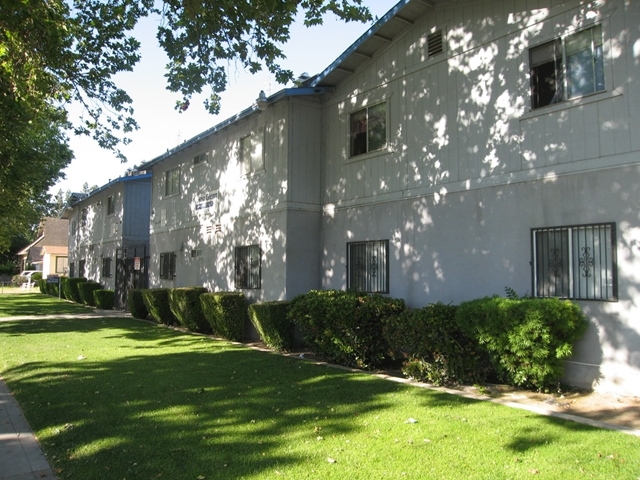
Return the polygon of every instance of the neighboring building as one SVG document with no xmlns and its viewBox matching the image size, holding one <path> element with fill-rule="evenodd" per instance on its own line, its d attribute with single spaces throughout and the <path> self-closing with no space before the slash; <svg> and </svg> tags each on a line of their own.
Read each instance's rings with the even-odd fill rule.
<svg viewBox="0 0 640 480">
<path fill-rule="evenodd" d="M 35 241 L 17 254 L 21 259 L 21 270 L 27 270 L 29 265 L 33 265 L 35 270 L 41 271 L 44 279 L 51 275 L 64 275 L 67 273 L 68 259 L 68 250 L 67 246 L 68 240 L 68 221 L 65 219 L 50 217 L 44 217 L 41 222 L 38 229 Z"/>
<path fill-rule="evenodd" d="M 640 166 L 640 9 L 634 1 L 490 1 L 402 0 L 320 75 L 303 80 L 300 86 L 259 99 L 259 103 L 142 166 L 153 171 L 150 285 L 157 286 L 203 285 L 215 290 L 243 290 L 251 301 L 287 299 L 313 288 L 352 288 L 404 298 L 411 308 L 434 302 L 456 302 L 505 292 L 505 287 L 536 296 L 556 296 L 576 299 L 592 325 L 567 365 L 566 382 L 622 394 L 640 395 L 640 219 L 638 213 Z"/>
<path fill-rule="evenodd" d="M 148 286 L 146 277 L 149 246 L 149 221 L 151 186 L 151 174 L 130 170 L 126 176 L 120 177 L 85 195 L 76 195 L 64 216 L 68 218 L 69 238 L 69 277 L 82 277 L 101 283 L 104 288 L 114 290 L 116 295 L 116 307 L 123 308 L 126 304 L 127 291 L 131 288 L 144 288 Z"/>
</svg>

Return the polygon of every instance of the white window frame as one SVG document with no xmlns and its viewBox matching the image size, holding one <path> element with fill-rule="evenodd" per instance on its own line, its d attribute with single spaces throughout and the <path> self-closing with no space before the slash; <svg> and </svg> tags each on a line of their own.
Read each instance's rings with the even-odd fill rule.
<svg viewBox="0 0 640 480">
<path fill-rule="evenodd" d="M 600 22 L 585 27 L 577 31 L 556 37 L 552 40 L 533 46 L 528 49 L 530 107 L 532 111 L 549 106 L 563 103 L 572 100 L 606 92 L 608 83 L 606 61 L 604 50 L 604 27 Z M 584 35 L 590 31 L 590 54 L 589 58 L 593 63 L 593 90 L 586 92 L 572 93 L 571 88 L 570 76 L 571 55 L 567 55 L 567 44 Z M 549 99 L 538 99 L 536 93 L 542 90 L 536 86 L 542 82 L 541 75 L 533 71 L 554 62 L 555 95 Z M 544 59 L 544 49 L 553 52 L 546 62 L 542 61 L 536 61 L 533 57 L 537 54 Z"/>
<path fill-rule="evenodd" d="M 369 105 L 365 105 L 349 112 L 347 123 L 348 133 L 348 158 L 353 160 L 362 158 L 368 155 L 388 151 L 390 143 L 389 140 L 389 100 L 386 98 L 379 101 L 374 101 Z M 381 145 L 372 144 L 371 121 L 371 111 L 378 107 L 384 107 L 384 141 Z M 363 142 L 364 146 L 355 145 Z M 355 130 L 359 129 L 365 129 L 361 132 Z M 355 117 L 361 115 L 360 119 Z M 364 118 L 364 125 L 361 123 Z"/>
<path fill-rule="evenodd" d="M 167 197 L 178 195 L 180 192 L 180 166 L 172 169 L 165 171 L 164 178 L 164 196 Z"/>
<path fill-rule="evenodd" d="M 107 197 L 107 215 L 113 215 L 115 214 L 116 200 L 114 195 L 111 195 Z"/>
<path fill-rule="evenodd" d="M 239 139 L 239 162 L 241 166 L 241 171 L 243 175 L 259 172 L 265 170 L 264 147 L 264 129 L 259 129 L 259 130 L 244 136 Z"/>
</svg>

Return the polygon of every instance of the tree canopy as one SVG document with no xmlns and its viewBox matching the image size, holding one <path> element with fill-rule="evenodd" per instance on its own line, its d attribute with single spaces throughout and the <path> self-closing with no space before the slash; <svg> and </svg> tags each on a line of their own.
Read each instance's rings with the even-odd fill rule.
<svg viewBox="0 0 640 480">
<path fill-rule="evenodd" d="M 292 78 L 292 72 L 279 66 L 284 57 L 283 46 L 289 38 L 290 29 L 299 11 L 304 12 L 305 25 L 321 24 L 324 15 L 332 13 L 345 21 L 364 21 L 370 18 L 369 10 L 357 0 L 0 0 L 0 223 L 0 252 L 8 248 L 12 236 L 24 233 L 38 222 L 49 206 L 48 189 L 64 176 L 62 170 L 72 161 L 73 153 L 68 146 L 68 135 L 89 135 L 101 146 L 112 151 L 124 161 L 119 147 L 129 142 L 127 135 L 137 128 L 131 98 L 113 82 L 116 73 L 131 71 L 140 59 L 140 45 L 132 33 L 139 20 L 152 14 L 160 17 L 157 39 L 169 58 L 166 76 L 168 90 L 179 93 L 181 97 L 175 107 L 180 110 L 188 109 L 192 95 L 211 90 L 204 105 L 213 115 L 220 110 L 220 95 L 227 87 L 227 72 L 231 63 L 237 62 L 248 71 L 254 73 L 266 68 L 283 84 Z M 70 119 L 67 108 L 74 103 L 82 106 L 81 119 Z"/>
</svg>

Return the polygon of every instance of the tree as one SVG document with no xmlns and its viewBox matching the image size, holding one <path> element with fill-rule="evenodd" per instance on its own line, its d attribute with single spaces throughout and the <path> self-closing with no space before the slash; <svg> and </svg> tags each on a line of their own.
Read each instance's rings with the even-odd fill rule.
<svg viewBox="0 0 640 480">
<path fill-rule="evenodd" d="M 282 47 L 289 37 L 289 30 L 299 10 L 304 11 L 306 25 L 321 24 L 324 14 L 331 13 L 346 21 L 370 19 L 369 10 L 361 4 L 361 0 L 134 0 L 0 0 L 0 220 L 3 224 L 0 234 L 0 251 L 5 250 L 11 237 L 32 228 L 49 207 L 47 190 L 60 178 L 73 156 L 68 144 L 68 133 L 90 135 L 101 146 L 112 151 L 124 161 L 118 146 L 129 143 L 127 134 L 138 128 L 134 118 L 131 98 L 113 82 L 114 74 L 132 70 L 140 58 L 139 43 L 131 34 L 139 20 L 149 15 L 159 15 L 161 20 L 157 36 L 169 59 L 166 76 L 168 89 L 182 95 L 175 108 L 182 111 L 188 108 L 191 97 L 207 87 L 212 91 L 204 104 L 211 113 L 218 113 L 220 106 L 220 94 L 227 87 L 227 68 L 235 61 L 253 74 L 265 67 L 275 75 L 278 82 L 285 83 L 292 78 L 292 72 L 281 68 L 279 63 L 284 57 Z M 67 110 L 70 104 L 81 104 L 83 112 L 79 120 L 71 122 Z"/>
</svg>

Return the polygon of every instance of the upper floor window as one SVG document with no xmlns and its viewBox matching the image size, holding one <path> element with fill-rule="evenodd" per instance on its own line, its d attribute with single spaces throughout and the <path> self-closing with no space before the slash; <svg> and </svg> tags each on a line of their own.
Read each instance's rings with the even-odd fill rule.
<svg viewBox="0 0 640 480">
<path fill-rule="evenodd" d="M 384 102 L 356 111 L 350 115 L 350 156 L 352 157 L 385 148 L 387 144 L 386 114 L 387 106 Z"/>
<path fill-rule="evenodd" d="M 562 38 L 551 41 L 533 48 L 529 50 L 531 85 L 532 108 L 538 108 L 605 90 L 605 82 L 602 33 L 601 25 L 593 27 Z"/>
<path fill-rule="evenodd" d="M 84 226 L 86 225 L 88 216 L 88 212 L 87 208 L 83 208 L 81 211 L 81 225 Z"/>
<path fill-rule="evenodd" d="M 534 295 L 540 297 L 558 297 L 587 300 L 617 300 L 617 272 L 615 223 L 536 229 L 532 230 L 533 254 L 533 278 Z"/>
<path fill-rule="evenodd" d="M 239 289 L 241 288 L 248 289 L 261 289 L 261 253 L 259 245 L 251 245 L 249 246 L 240 246 L 235 248 L 235 266 L 236 278 L 235 287 Z"/>
<path fill-rule="evenodd" d="M 242 173 L 244 174 L 253 172 L 264 169 L 263 142 L 263 133 L 254 133 L 240 139 L 240 161 L 242 168 Z"/>
<path fill-rule="evenodd" d="M 164 182 L 165 186 L 165 196 L 175 195 L 179 193 L 180 185 L 180 168 L 175 168 L 165 172 Z"/>
<path fill-rule="evenodd" d="M 76 220 L 72 220 L 71 225 L 71 235 L 75 235 L 77 232 L 77 224 Z"/>
<path fill-rule="evenodd" d="M 193 165 L 198 165 L 206 162 L 207 160 L 207 153 L 205 152 L 206 153 L 201 153 L 193 157 Z"/>
<path fill-rule="evenodd" d="M 115 212 L 115 197 L 113 196 L 108 196 L 107 201 L 107 215 L 113 215 Z"/>
<path fill-rule="evenodd" d="M 364 292 L 377 293 L 389 293 L 389 271 L 388 267 L 389 249 L 389 240 L 381 240 L 379 241 L 374 241 L 352 242 L 347 244 L 347 288 Z"/>
<path fill-rule="evenodd" d="M 161 253 L 160 256 L 160 275 L 159 275 L 161 279 L 168 279 L 173 280 L 176 276 L 176 256 L 172 251 L 167 253 Z"/>
</svg>

